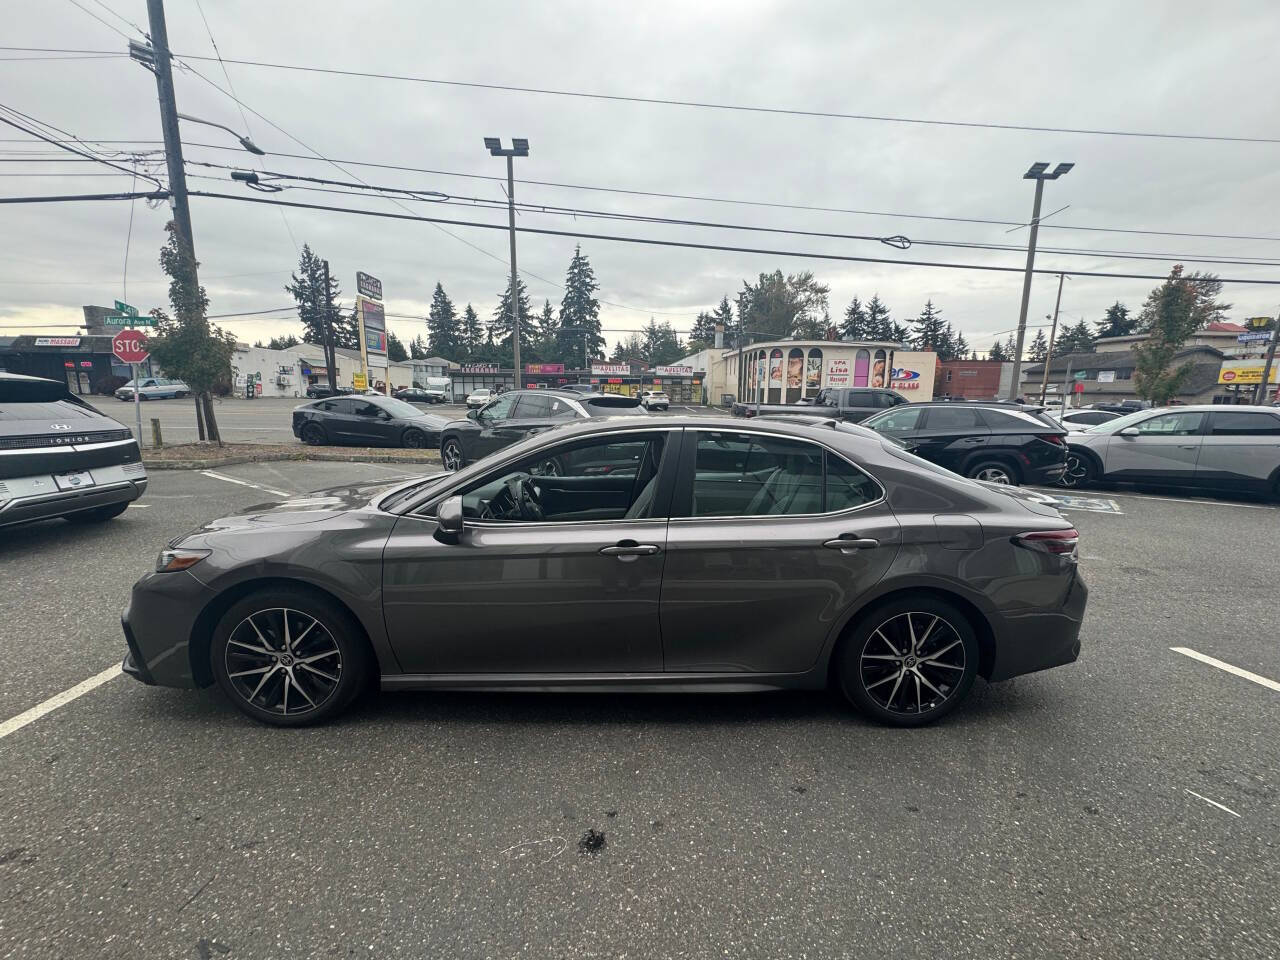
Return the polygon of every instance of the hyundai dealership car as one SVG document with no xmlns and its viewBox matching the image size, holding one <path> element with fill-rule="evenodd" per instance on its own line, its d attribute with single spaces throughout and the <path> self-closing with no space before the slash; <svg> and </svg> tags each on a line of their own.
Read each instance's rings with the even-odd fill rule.
<svg viewBox="0 0 1280 960">
<path fill-rule="evenodd" d="M 1088 592 L 1077 569 L 1078 532 L 1044 498 L 968 480 L 913 456 L 890 439 L 845 424 L 640 416 L 582 420 L 536 435 L 456 473 L 330 489 L 215 520 L 164 545 L 153 570 L 136 582 L 122 618 L 128 650 L 123 670 L 145 683 L 179 687 L 217 686 L 238 709 L 259 721 L 291 727 L 333 718 L 366 688 L 679 691 L 836 690 L 877 722 L 912 727 L 941 718 L 963 701 L 978 675 L 996 681 L 1075 661 Z"/>
<path fill-rule="evenodd" d="M 136 440 L 128 429 L 91 407 L 57 381 L 0 372 L 0 526 L 58 517 L 79 523 L 103 522 L 119 515 L 146 490 L 147 479 Z"/>
</svg>

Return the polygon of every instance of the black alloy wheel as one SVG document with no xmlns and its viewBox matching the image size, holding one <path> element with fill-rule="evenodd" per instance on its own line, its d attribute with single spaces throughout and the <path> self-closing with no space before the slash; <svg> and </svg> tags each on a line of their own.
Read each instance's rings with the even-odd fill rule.
<svg viewBox="0 0 1280 960">
<path fill-rule="evenodd" d="M 446 471 L 455 472 L 465 466 L 465 459 L 460 441 L 455 437 L 450 437 L 442 443 L 441 452 L 442 465 Z"/>
<path fill-rule="evenodd" d="M 314 446 L 324 445 L 327 441 L 327 435 L 325 430 L 320 424 L 313 422 L 308 422 L 303 427 L 301 433 L 301 437 L 304 443 Z"/>
<path fill-rule="evenodd" d="M 1074 488 L 1088 485 L 1095 480 L 1097 471 L 1090 457 L 1087 454 L 1068 452 L 1065 471 L 1058 480 L 1059 484 L 1065 487 Z"/>
<path fill-rule="evenodd" d="M 427 436 L 420 430 L 412 428 L 404 433 L 402 440 L 404 448 L 415 449 L 423 449 L 427 444 Z"/>
<path fill-rule="evenodd" d="M 979 653 L 975 632 L 963 614 L 946 602 L 928 597 L 893 602 L 869 612 L 844 646 L 839 667 L 841 684 L 846 697 L 868 716 L 883 723 L 898 726 L 917 726 L 937 720 L 955 708 L 970 690 L 977 673 Z"/>
<path fill-rule="evenodd" d="M 210 666 L 219 685 L 239 710 L 259 721 L 281 726 L 297 726 L 326 720 L 343 709 L 362 690 L 369 656 L 359 629 L 347 613 L 327 598 L 300 589 L 257 591 L 231 606 L 218 625 L 210 649 Z"/>
</svg>

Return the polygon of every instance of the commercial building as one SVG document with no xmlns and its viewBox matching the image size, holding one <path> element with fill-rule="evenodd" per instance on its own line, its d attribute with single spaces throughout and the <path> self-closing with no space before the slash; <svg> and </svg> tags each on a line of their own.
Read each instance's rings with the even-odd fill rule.
<svg viewBox="0 0 1280 960">
<path fill-rule="evenodd" d="M 976 360 L 954 359 L 940 362 L 939 379 L 934 392 L 936 396 L 988 401 L 1005 398 L 1012 383 L 1014 363 L 997 360 Z"/>
<path fill-rule="evenodd" d="M 1096 403 L 1138 399 L 1134 377 L 1137 359 L 1132 349 L 1123 351 L 1116 350 L 1070 355 L 1053 359 L 1049 364 L 1049 376 L 1046 398 L 1071 394 L 1067 406 L 1078 407 Z M 1231 390 L 1219 383 L 1224 357 L 1222 351 L 1212 346 L 1199 345 L 1183 349 L 1174 356 L 1172 364 L 1176 366 L 1190 362 L 1191 370 L 1175 394 L 1175 399 L 1183 403 L 1235 403 Z M 1029 399 L 1039 399 L 1044 368 L 1043 362 L 1023 365 L 1024 377 L 1021 392 Z"/>
<path fill-rule="evenodd" d="M 300 374 L 301 378 L 300 391 L 305 393 L 306 387 L 313 384 L 328 385 L 328 373 L 323 345 L 303 343 L 291 349 L 301 360 Z M 409 362 L 390 363 L 384 362 L 384 366 L 371 367 L 369 387 L 380 392 L 385 390 L 387 385 L 385 379 L 389 370 L 391 391 L 414 384 L 414 369 Z M 337 347 L 335 353 L 337 365 L 336 382 L 340 387 L 354 387 L 355 375 L 361 371 L 361 356 L 359 350 Z"/>
</svg>

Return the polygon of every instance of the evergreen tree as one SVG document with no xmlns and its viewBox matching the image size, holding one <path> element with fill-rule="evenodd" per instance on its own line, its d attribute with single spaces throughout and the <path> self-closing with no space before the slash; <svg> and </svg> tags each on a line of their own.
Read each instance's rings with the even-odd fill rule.
<svg viewBox="0 0 1280 960">
<path fill-rule="evenodd" d="M 855 295 L 846 309 L 839 331 L 840 338 L 844 340 L 863 340 L 868 338 L 867 331 L 867 313 L 861 301 Z"/>
<path fill-rule="evenodd" d="M 594 296 L 599 286 L 588 258 L 582 252 L 579 244 L 576 248 L 566 273 L 565 290 L 559 313 L 559 326 L 556 342 L 557 355 L 568 358 L 603 356 L 606 344 L 602 334 L 599 316 L 599 300 Z"/>
<path fill-rule="evenodd" d="M 485 343 L 485 333 L 480 320 L 472 305 L 468 303 L 463 313 L 460 325 L 460 333 L 461 359 L 469 358 L 477 352 Z"/>
<path fill-rule="evenodd" d="M 444 291 L 442 284 L 438 282 L 434 290 L 427 321 L 428 339 L 427 349 L 429 354 L 449 359 L 455 359 L 461 351 L 461 341 L 456 310 L 451 300 Z"/>
<path fill-rule="evenodd" d="M 493 344 L 509 356 L 512 352 L 513 322 L 511 304 L 512 292 L 510 279 L 500 299 L 499 303 L 488 326 L 488 333 Z M 523 340 L 528 340 L 534 331 L 530 324 L 530 302 L 524 282 L 517 278 L 516 307 Z"/>
<path fill-rule="evenodd" d="M 641 334 L 633 333 L 617 343 L 609 357 L 610 362 L 619 363 L 635 360 L 644 361 L 645 344 Z"/>
<path fill-rule="evenodd" d="M 1138 325 L 1138 317 L 1130 317 L 1130 311 L 1124 304 L 1117 300 L 1112 306 L 1108 307 L 1102 320 L 1095 323 L 1098 328 L 1097 337 L 1129 336 L 1134 333 Z"/>
<path fill-rule="evenodd" d="M 890 333 L 889 340 L 900 343 L 909 344 L 911 339 L 911 329 L 907 326 L 896 321 L 890 321 Z"/>
<path fill-rule="evenodd" d="M 1012 360 L 1018 359 L 1018 355 L 1017 344 L 1015 335 L 1010 334 L 1005 346 L 1005 351 L 1007 359 Z"/>
<path fill-rule="evenodd" d="M 1094 336 L 1087 323 L 1082 318 L 1076 325 L 1069 327 L 1064 327 L 1054 346 L 1053 354 L 1055 358 L 1071 354 L 1090 353 L 1094 351 Z"/>
<path fill-rule="evenodd" d="M 734 329 L 734 312 L 727 296 L 723 296 L 720 304 L 712 313 L 714 324 L 722 326 L 726 345 L 729 341 L 729 335 Z M 713 333 L 712 345 L 714 345 L 714 326 Z"/>
<path fill-rule="evenodd" d="M 554 362 L 560 360 L 570 361 L 560 356 L 557 349 L 559 325 L 552 306 L 548 300 L 544 299 L 544 305 L 540 314 L 537 319 L 535 349 L 540 359 L 545 362 Z"/>
<path fill-rule="evenodd" d="M 890 317 L 890 309 L 879 300 L 878 293 L 866 304 L 866 338 L 875 341 L 892 341 L 895 329 Z"/>
<path fill-rule="evenodd" d="M 942 354 L 945 348 L 951 345 L 945 341 L 947 330 L 941 317 L 941 311 L 935 308 L 930 298 L 926 303 L 919 317 L 914 321 L 911 342 L 916 350 L 931 350 Z"/>
<path fill-rule="evenodd" d="M 326 301 L 324 289 L 323 259 L 315 255 L 308 245 L 304 244 L 301 252 L 297 271 L 291 274 L 291 283 L 284 288 L 294 297 L 303 328 L 303 342 L 316 344 L 325 344 L 324 321 Z M 328 303 L 332 304 L 334 347 L 359 348 L 358 326 L 354 311 L 344 314 L 339 305 L 340 288 L 337 280 L 331 276 L 329 280 L 329 296 Z"/>
<path fill-rule="evenodd" d="M 684 355 L 684 351 L 677 335 L 669 323 L 657 324 L 652 317 L 641 335 L 641 358 L 651 365 L 663 365 L 673 363 Z"/>
<path fill-rule="evenodd" d="M 389 362 L 401 363 L 410 358 L 404 345 L 393 331 L 387 330 L 387 353 Z"/>
<path fill-rule="evenodd" d="M 1031 342 L 1029 350 L 1029 359 L 1034 362 L 1044 362 L 1048 356 L 1048 344 L 1043 330 L 1039 330 Z"/>
<path fill-rule="evenodd" d="M 420 333 L 409 343 L 410 359 L 425 359 L 430 356 L 425 341 Z"/>
<path fill-rule="evenodd" d="M 1010 359 L 1006 353 L 1004 348 L 1004 344 L 997 338 L 992 345 L 988 352 L 988 359 L 995 361 L 1006 361 Z"/>
<path fill-rule="evenodd" d="M 715 328 L 716 320 L 712 313 L 703 310 L 697 316 L 689 337 L 689 347 L 694 350 L 712 347 L 715 341 Z"/>
<path fill-rule="evenodd" d="M 963 334 L 957 331 L 953 344 L 952 357 L 958 359 L 965 359 L 970 352 L 970 347 Z"/>
<path fill-rule="evenodd" d="M 298 338 L 292 334 L 285 335 L 271 338 L 266 347 L 273 350 L 285 350 L 297 346 L 300 342 Z"/>
</svg>

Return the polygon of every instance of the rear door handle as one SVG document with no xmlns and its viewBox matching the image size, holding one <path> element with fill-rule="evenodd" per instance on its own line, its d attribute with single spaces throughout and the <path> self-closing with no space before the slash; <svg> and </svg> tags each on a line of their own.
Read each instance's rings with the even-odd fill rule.
<svg viewBox="0 0 1280 960">
<path fill-rule="evenodd" d="M 1179 449 L 1185 449 L 1189 450 L 1196 449 L 1198 445 L 1192 444 L 1188 444 L 1184 445 L 1179 445 Z"/>
<path fill-rule="evenodd" d="M 624 540 L 613 546 L 607 546 L 599 550 L 600 555 L 617 557 L 625 561 L 641 556 L 651 556 L 660 552 L 660 546 L 653 544 L 641 544 L 628 540 Z"/>
<path fill-rule="evenodd" d="M 985 437 L 967 437 L 960 440 L 964 443 L 975 444 L 979 444 L 985 441 Z"/>
<path fill-rule="evenodd" d="M 823 542 L 823 548 L 836 549 L 846 552 L 854 550 L 875 548 L 879 546 L 879 541 L 871 538 L 841 537 Z"/>
</svg>

